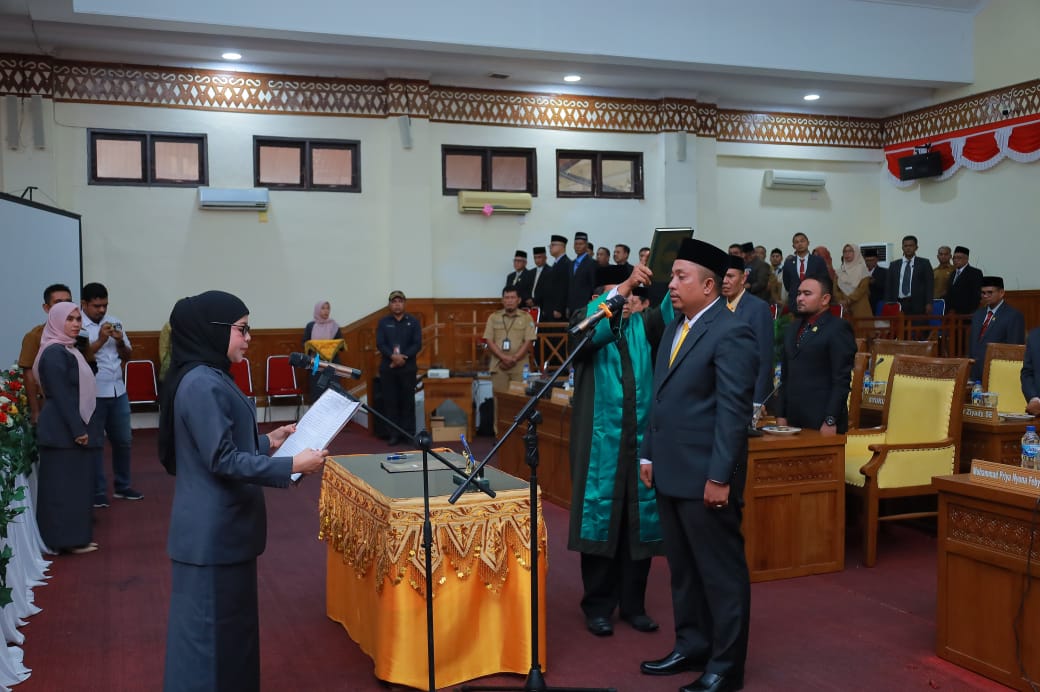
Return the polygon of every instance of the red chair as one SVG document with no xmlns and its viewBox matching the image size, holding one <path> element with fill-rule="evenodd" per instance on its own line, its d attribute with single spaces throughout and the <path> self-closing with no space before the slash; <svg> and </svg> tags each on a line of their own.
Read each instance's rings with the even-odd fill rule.
<svg viewBox="0 0 1040 692">
<path fill-rule="evenodd" d="M 255 403 L 256 399 L 251 376 L 251 370 L 249 361 L 244 359 L 240 362 L 232 362 L 230 372 L 236 384 L 243 393 Z"/>
<path fill-rule="evenodd" d="M 882 305 L 880 316 L 893 316 L 900 315 L 902 312 L 901 304 L 897 302 L 887 302 Z"/>
<path fill-rule="evenodd" d="M 771 304 L 770 306 L 772 317 L 775 321 L 780 316 L 781 312 L 781 306 L 777 304 Z"/>
<path fill-rule="evenodd" d="M 130 404 L 158 404 L 158 389 L 154 363 L 149 360 L 133 360 L 126 363 L 124 371 L 124 379 Z"/>
<path fill-rule="evenodd" d="M 521 308 L 531 316 L 537 328 L 537 326 L 540 320 L 540 307 L 532 307 L 528 308 Z"/>
<path fill-rule="evenodd" d="M 839 318 L 844 318 L 844 307 L 839 304 L 833 304 L 829 306 L 831 314 Z"/>
<path fill-rule="evenodd" d="M 287 398 L 296 400 L 296 416 L 294 420 L 298 419 L 303 398 L 303 393 L 297 382 L 295 370 L 290 364 L 289 357 L 284 355 L 272 355 L 267 357 L 266 366 L 266 376 L 265 393 L 267 400 L 264 416 L 266 422 L 269 418 L 273 399 Z"/>
</svg>

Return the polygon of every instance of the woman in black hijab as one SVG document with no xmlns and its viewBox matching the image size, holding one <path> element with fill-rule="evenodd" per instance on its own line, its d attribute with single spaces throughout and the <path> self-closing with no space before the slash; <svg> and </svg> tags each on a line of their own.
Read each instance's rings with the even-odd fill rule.
<svg viewBox="0 0 1040 692">
<path fill-rule="evenodd" d="M 249 341 L 248 309 L 239 298 L 216 290 L 178 301 L 171 314 L 172 362 L 163 390 L 159 438 L 161 462 L 176 479 L 168 542 L 173 567 L 164 682 L 164 691 L 259 690 L 259 633 L 257 595 L 256 558 L 265 550 L 266 518 L 262 486 L 287 487 L 292 473 L 314 473 L 320 469 L 328 450 L 307 450 L 292 457 L 270 457 L 296 427 L 285 425 L 264 436 L 257 433 L 255 406 L 238 388 L 229 373 L 231 363 L 244 360 Z"/>
</svg>

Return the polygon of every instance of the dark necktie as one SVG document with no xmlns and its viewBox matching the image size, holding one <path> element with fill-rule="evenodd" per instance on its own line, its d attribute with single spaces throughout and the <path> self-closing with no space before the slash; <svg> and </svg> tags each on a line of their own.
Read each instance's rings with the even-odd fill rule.
<svg viewBox="0 0 1040 692">
<path fill-rule="evenodd" d="M 987 310 L 987 314 L 981 328 L 978 339 L 981 343 L 987 330 L 994 316 L 994 312 L 990 309 L 991 310 Z"/>
<path fill-rule="evenodd" d="M 957 269 L 954 275 L 951 283 L 954 284 L 956 283 L 958 279 L 961 274 L 962 269 Z"/>
<path fill-rule="evenodd" d="M 911 282 L 912 260 L 903 259 L 903 274 L 901 282 L 901 292 L 904 297 L 909 297 L 911 292 Z"/>
<path fill-rule="evenodd" d="M 799 258 L 799 279 L 800 281 L 804 280 L 805 276 L 805 268 L 806 258 Z"/>
</svg>

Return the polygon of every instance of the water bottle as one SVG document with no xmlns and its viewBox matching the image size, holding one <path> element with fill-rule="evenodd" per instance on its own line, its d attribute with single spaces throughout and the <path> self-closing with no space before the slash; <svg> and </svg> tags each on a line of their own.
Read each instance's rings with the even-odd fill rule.
<svg viewBox="0 0 1040 692">
<path fill-rule="evenodd" d="M 982 406 L 982 387 L 981 382 L 974 382 L 972 386 L 971 393 L 971 401 L 972 405 L 977 406 Z"/>
<path fill-rule="evenodd" d="M 572 366 L 569 370 L 567 385 L 567 390 L 574 390 L 574 369 Z"/>
<path fill-rule="evenodd" d="M 873 391 L 873 383 L 869 369 L 864 372 L 863 383 L 863 390 L 865 394 L 871 394 Z"/>
<path fill-rule="evenodd" d="M 1034 425 L 1027 425 L 1026 431 L 1021 440 L 1021 467 L 1025 469 L 1038 469 L 1038 453 L 1040 453 L 1040 436 L 1038 436 Z"/>
<path fill-rule="evenodd" d="M 774 375 L 773 379 L 774 389 L 778 388 L 780 386 L 782 379 L 782 368 L 780 363 L 778 362 L 775 367 L 774 371 Z"/>
<path fill-rule="evenodd" d="M 523 366 L 522 373 L 522 379 L 525 385 L 527 384 L 530 378 L 530 371 L 529 364 L 525 362 Z"/>
</svg>

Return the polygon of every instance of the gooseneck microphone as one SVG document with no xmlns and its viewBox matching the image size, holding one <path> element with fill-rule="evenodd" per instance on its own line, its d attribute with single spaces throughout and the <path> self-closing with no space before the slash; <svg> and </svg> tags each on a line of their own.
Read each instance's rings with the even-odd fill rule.
<svg viewBox="0 0 1040 692">
<path fill-rule="evenodd" d="M 289 358 L 290 366 L 308 369 L 313 373 L 320 369 L 330 369 L 340 377 L 358 379 L 361 377 L 362 371 L 358 369 L 342 365 L 321 360 L 319 356 L 312 356 L 301 353 L 290 353 Z"/>
<path fill-rule="evenodd" d="M 621 310 L 627 301 L 627 297 L 618 293 L 599 305 L 597 311 L 593 314 L 587 317 L 575 326 L 570 329 L 571 334 L 579 334 L 605 317 L 608 318 L 612 317 L 615 311 Z"/>
</svg>

